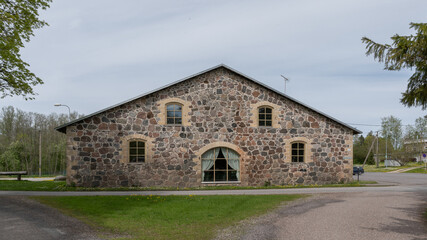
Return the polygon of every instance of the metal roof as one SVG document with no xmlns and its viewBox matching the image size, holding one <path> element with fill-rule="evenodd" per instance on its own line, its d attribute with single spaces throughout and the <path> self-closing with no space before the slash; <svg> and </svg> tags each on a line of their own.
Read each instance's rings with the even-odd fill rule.
<svg viewBox="0 0 427 240">
<path fill-rule="evenodd" d="M 231 71 L 253 82 L 286 98 L 311 110 L 352 130 L 353 130 L 353 134 L 359 134 L 363 133 L 359 130 L 318 110 L 307 105 L 279 91 L 267 85 L 244 74 L 224 64 L 219 64 L 219 65 L 212 67 L 200 72 L 174 82 L 159 88 L 140 95 L 119 103 L 109 107 L 103 109 L 75 120 L 69 122 L 59 126 L 54 129 L 65 134 L 66 130 L 66 127 L 73 124 L 96 115 L 120 106 L 140 98 L 144 97 L 172 86 L 190 79 L 208 72 L 216 69 L 222 67 Z"/>
</svg>

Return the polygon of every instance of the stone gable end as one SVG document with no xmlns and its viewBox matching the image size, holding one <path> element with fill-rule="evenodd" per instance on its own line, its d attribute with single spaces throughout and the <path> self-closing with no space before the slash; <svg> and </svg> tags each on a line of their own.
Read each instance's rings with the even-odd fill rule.
<svg viewBox="0 0 427 240">
<path fill-rule="evenodd" d="M 210 149 L 216 147 L 229 148 L 239 154 L 239 181 L 214 183 L 209 184 L 231 184 L 246 186 L 259 186 L 267 183 L 276 185 L 315 184 L 346 182 L 352 181 L 352 152 L 353 130 L 342 125 L 245 78 L 226 68 L 217 68 L 143 97 L 100 113 L 66 127 L 67 141 L 67 183 L 78 186 L 91 187 L 118 187 L 122 186 L 159 187 L 194 187 L 210 185 L 202 181 L 201 155 Z M 129 163 L 129 148 L 127 144 L 134 139 L 139 139 L 146 142 L 145 146 L 146 158 L 145 162 Z M 166 107 L 169 102 L 182 106 L 182 125 L 168 125 L 166 121 Z M 272 127 L 258 127 L 258 109 L 261 105 L 273 108 Z M 295 142 L 304 143 L 304 162 L 292 162 L 292 150 L 291 145 Z"/>
</svg>

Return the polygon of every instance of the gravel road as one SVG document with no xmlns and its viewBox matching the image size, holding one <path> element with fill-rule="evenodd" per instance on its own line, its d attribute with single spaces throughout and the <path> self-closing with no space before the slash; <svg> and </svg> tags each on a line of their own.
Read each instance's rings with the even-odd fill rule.
<svg viewBox="0 0 427 240">
<path fill-rule="evenodd" d="M 325 193 L 317 194 L 308 199 L 294 202 L 277 210 L 269 215 L 243 222 L 239 225 L 225 230 L 218 235 L 218 239 L 243 239 L 247 240 L 266 239 L 285 239 L 289 240 L 312 239 L 332 240 L 336 239 L 357 240 L 361 239 L 390 240 L 400 240 L 405 239 L 418 240 L 427 240 L 427 222 L 421 214 L 427 210 L 427 174 L 411 174 L 367 173 L 362 176 L 363 180 L 375 180 L 383 184 L 398 184 L 398 186 L 387 188 L 372 188 L 368 191 L 352 192 L 345 190 L 340 193 Z"/>
<path fill-rule="evenodd" d="M 379 193 L 367 192 L 358 194 L 353 193 L 329 194 L 315 197 L 301 204 L 297 204 L 282 208 L 277 211 L 271 217 L 255 223 L 236 236 L 228 236 L 228 239 L 277 239 L 298 240 L 302 239 L 355 240 L 363 239 L 388 240 L 394 240 L 411 239 L 416 240 L 427 239 L 427 224 L 422 218 L 421 212 L 427 208 L 426 202 L 427 196 L 423 195 L 402 192 L 390 193 Z"/>
</svg>

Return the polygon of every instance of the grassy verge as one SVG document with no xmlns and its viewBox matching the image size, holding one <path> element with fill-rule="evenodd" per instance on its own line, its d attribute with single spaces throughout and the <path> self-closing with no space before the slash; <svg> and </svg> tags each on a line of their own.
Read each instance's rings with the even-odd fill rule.
<svg viewBox="0 0 427 240">
<path fill-rule="evenodd" d="M 63 189 L 67 187 L 66 186 L 65 182 L 43 181 L 39 181 L 35 182 L 22 180 L 23 181 L 11 180 L 1 180 L 0 183 L 0 190 L 7 191 L 63 191 Z"/>
<path fill-rule="evenodd" d="M 418 169 L 414 169 L 404 172 L 405 173 L 422 173 L 427 174 L 427 170 L 424 168 L 416 168 Z"/>
<path fill-rule="evenodd" d="M 418 163 L 409 163 L 404 166 L 394 167 L 385 167 L 384 163 L 380 163 L 378 168 L 377 169 L 376 165 L 365 165 L 364 169 L 366 173 L 367 172 L 389 172 L 412 167 L 422 166 L 422 164 Z M 362 165 L 360 164 L 353 164 L 356 166 Z"/>
<path fill-rule="evenodd" d="M 65 182 L 43 181 L 36 182 L 26 181 L 17 181 L 10 180 L 6 181 L 0 181 L 0 191 L 150 191 L 173 190 L 227 190 L 250 189 L 277 189 L 300 188 L 311 188 L 334 187 L 361 187 L 366 186 L 369 184 L 375 184 L 378 182 L 372 181 L 367 181 L 353 182 L 345 184 L 338 184 L 316 185 L 294 185 L 272 186 L 249 187 L 237 186 L 211 186 L 203 187 L 185 188 L 163 187 L 130 187 L 108 188 L 92 188 L 74 187 L 66 186 Z"/>
<path fill-rule="evenodd" d="M 302 197 L 305 195 L 283 195 L 231 196 L 141 196 L 128 196 L 54 197 L 34 197 L 36 200 L 59 209 L 68 214 L 104 231 L 122 234 L 130 239 L 211 239 L 219 229 L 225 228 L 247 218 L 263 214 L 286 201 L 291 201 Z"/>
<path fill-rule="evenodd" d="M 22 178 L 40 178 L 40 176 L 38 175 L 22 175 Z M 15 178 L 18 176 L 14 175 L 1 175 L 0 178 Z M 59 175 L 59 174 L 55 175 L 42 175 L 41 178 L 48 177 L 55 177 Z"/>
</svg>

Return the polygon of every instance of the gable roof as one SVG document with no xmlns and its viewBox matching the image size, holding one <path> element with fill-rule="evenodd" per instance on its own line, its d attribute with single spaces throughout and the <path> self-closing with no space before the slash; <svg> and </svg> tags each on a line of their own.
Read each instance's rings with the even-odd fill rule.
<svg viewBox="0 0 427 240">
<path fill-rule="evenodd" d="M 175 85 L 188 80 L 195 77 L 211 71 L 222 67 L 255 83 L 285 98 L 305 107 L 331 120 L 352 130 L 353 130 L 353 134 L 359 134 L 363 133 L 359 130 L 330 116 L 303 103 L 277 90 L 242 73 L 224 64 L 220 64 L 213 67 L 179 80 L 166 85 L 157 89 L 148 92 L 127 100 L 114 105 L 103 109 L 75 120 L 69 122 L 59 126 L 54 129 L 60 132 L 66 133 L 66 127 L 83 120 L 104 112 L 135 100 L 149 95 Z"/>
</svg>

